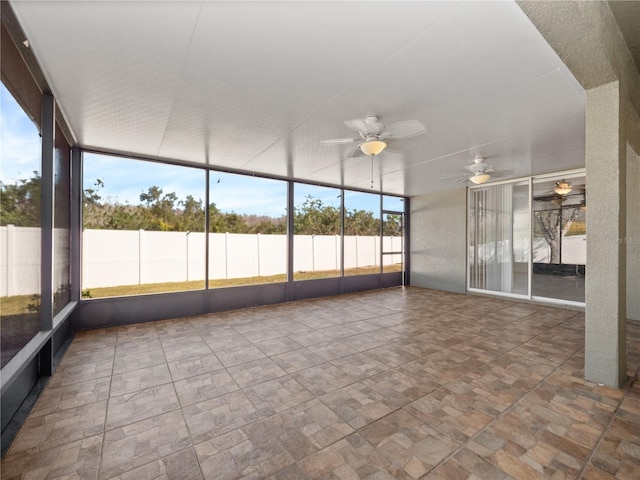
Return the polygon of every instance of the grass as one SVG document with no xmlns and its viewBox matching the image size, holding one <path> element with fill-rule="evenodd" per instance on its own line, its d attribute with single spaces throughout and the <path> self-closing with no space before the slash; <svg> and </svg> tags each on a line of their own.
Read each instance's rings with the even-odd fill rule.
<svg viewBox="0 0 640 480">
<path fill-rule="evenodd" d="M 95 288 L 88 289 L 84 291 L 90 294 L 90 298 L 98 298 L 172 292 L 204 289 L 204 280 L 187 282 L 175 282 Z M 270 276 L 261 276 L 227 279 L 209 280 L 209 289 L 226 287 L 276 283 L 286 282 L 286 273 Z M 294 272 L 294 280 L 306 280 L 340 276 L 338 270 L 330 271 Z M 374 266 L 349 269 L 345 270 L 345 276 L 357 275 L 374 274 L 379 272 L 379 267 Z M 385 272 L 401 271 L 401 264 L 389 266 L 385 266 Z"/>
<path fill-rule="evenodd" d="M 0 297 L 0 313 L 2 317 L 14 315 L 19 315 L 29 313 L 37 313 L 40 303 L 39 295 L 15 295 L 17 296 L 5 297 Z"/>
<path fill-rule="evenodd" d="M 184 291 L 204 289 L 204 280 L 185 282 L 172 282 L 136 285 L 130 285 L 87 289 L 83 290 L 83 298 L 101 298 Z M 270 276 L 260 276 L 229 279 L 209 280 L 209 289 L 227 287 L 275 283 L 281 283 L 286 281 L 286 274 L 281 274 Z M 30 306 L 34 305 L 34 295 L 22 295 L 0 298 L 0 312 L 2 316 L 23 314 L 30 312 Z M 335 277 L 339 276 L 339 270 L 329 271 L 301 272 L 294 272 L 294 281 Z M 354 268 L 345 270 L 345 276 L 375 274 L 379 272 L 379 266 Z M 401 271 L 402 266 L 398 264 L 384 266 L 384 273 Z"/>
<path fill-rule="evenodd" d="M 586 222 L 582 221 L 573 221 L 569 227 L 569 228 L 565 234 L 565 236 L 584 235 L 586 235 Z"/>
</svg>

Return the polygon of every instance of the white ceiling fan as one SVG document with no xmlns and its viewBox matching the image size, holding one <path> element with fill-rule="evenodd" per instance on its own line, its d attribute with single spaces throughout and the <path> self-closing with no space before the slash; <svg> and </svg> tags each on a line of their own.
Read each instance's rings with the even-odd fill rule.
<svg viewBox="0 0 640 480">
<path fill-rule="evenodd" d="M 441 179 L 449 179 L 454 178 L 454 183 L 460 183 L 470 181 L 478 186 L 485 183 L 491 178 L 505 177 L 512 174 L 514 170 L 495 170 L 493 166 L 482 157 L 478 155 L 474 159 L 474 163 L 463 167 L 471 173 L 459 174 L 450 174 L 441 176 Z"/>
<path fill-rule="evenodd" d="M 342 138 L 322 140 L 321 143 L 327 145 L 336 145 L 354 143 L 358 144 L 346 155 L 349 158 L 365 155 L 377 155 L 383 151 L 394 153 L 401 153 L 409 150 L 416 145 L 412 142 L 405 139 L 423 134 L 427 131 L 422 123 L 416 120 L 411 120 L 395 123 L 386 127 L 375 115 L 360 119 L 348 120 L 344 122 L 347 127 L 358 132 L 359 137 L 353 138 Z"/>
</svg>

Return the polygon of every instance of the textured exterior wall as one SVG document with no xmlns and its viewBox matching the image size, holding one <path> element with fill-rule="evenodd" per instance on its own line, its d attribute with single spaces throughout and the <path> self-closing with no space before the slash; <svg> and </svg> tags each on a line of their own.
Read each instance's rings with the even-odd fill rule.
<svg viewBox="0 0 640 480">
<path fill-rule="evenodd" d="M 588 232 L 586 281 L 585 285 L 586 307 L 585 338 L 585 377 L 592 381 L 612 386 L 620 386 L 626 375 L 626 332 L 625 328 L 626 310 L 626 247 L 623 242 L 626 237 L 626 154 L 620 133 L 624 128 L 624 117 L 620 108 L 620 87 L 618 81 L 587 90 L 586 127 L 586 165 L 588 192 L 587 228 Z"/>
<path fill-rule="evenodd" d="M 466 288 L 466 189 L 457 189 L 412 198 L 410 215 L 411 221 L 410 244 L 411 266 L 410 278 L 411 285 L 455 292 L 465 292 Z"/>
<path fill-rule="evenodd" d="M 627 151 L 627 232 L 626 236 L 627 256 L 627 318 L 635 320 L 640 320 L 640 156 L 636 155 L 632 149 L 628 146 Z"/>
<path fill-rule="evenodd" d="M 637 229 L 635 221 L 626 217 L 638 214 L 632 203 L 636 197 L 637 180 L 628 195 L 629 175 L 635 175 L 635 168 L 628 165 L 626 148 L 629 144 L 636 152 L 640 151 L 640 76 L 608 2 L 565 1 L 561 2 L 518 0 L 518 4 L 571 71 L 580 84 L 587 90 L 586 139 L 586 172 L 589 198 L 587 216 L 589 242 L 587 248 L 585 378 L 612 386 L 621 386 L 626 374 L 626 317 L 637 315 L 637 306 L 627 296 L 638 297 L 637 283 L 638 269 L 634 259 L 628 262 L 627 255 L 634 255 L 633 234 L 628 229 Z"/>
<path fill-rule="evenodd" d="M 636 68 L 633 58 L 624 40 L 608 2 L 602 1 L 561 1 L 517 0 L 518 4 L 583 87 L 587 90 L 616 81 L 620 81 L 622 108 L 625 112 L 626 130 L 623 135 L 636 152 L 640 152 L 640 74 Z"/>
</svg>

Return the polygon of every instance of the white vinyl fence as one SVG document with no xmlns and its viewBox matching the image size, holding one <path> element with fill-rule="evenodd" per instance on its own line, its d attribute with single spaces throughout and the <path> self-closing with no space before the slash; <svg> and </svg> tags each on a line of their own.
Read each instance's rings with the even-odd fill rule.
<svg viewBox="0 0 640 480">
<path fill-rule="evenodd" d="M 205 280 L 205 234 L 201 232 L 157 232 L 143 231 L 85 230 L 83 234 L 83 288 L 95 288 L 112 286 Z M 287 250 L 287 235 L 212 233 L 210 237 L 209 279 L 227 279 L 277 275 L 286 273 Z M 295 235 L 294 240 L 294 271 L 318 271 L 340 269 L 340 237 L 331 235 Z M 367 236 L 345 236 L 345 268 L 380 265 L 379 237 Z M 384 237 L 384 251 L 401 252 L 401 237 Z M 388 265 L 401 262 L 401 255 L 384 255 L 384 263 Z"/>
<path fill-rule="evenodd" d="M 168 232 L 105 230 L 84 230 L 83 235 L 83 275 L 82 288 L 93 288 L 126 285 L 204 280 L 205 270 L 205 235 L 201 232 Z M 286 273 L 286 235 L 275 235 L 215 233 L 210 235 L 209 275 L 211 279 L 225 279 L 282 274 Z M 28 295 L 40 293 L 40 228 L 0 226 L 0 296 Z M 340 268 L 340 236 L 296 235 L 294 239 L 294 271 L 312 271 L 335 270 Z M 380 265 L 379 236 L 344 236 L 344 269 Z M 586 264 L 586 236 L 570 236 L 563 238 L 563 263 Z M 549 262 L 549 247 L 543 239 L 535 238 L 533 246 L 534 262 Z M 383 252 L 400 252 L 402 247 L 401 237 L 383 237 Z M 384 265 L 401 263 L 401 255 L 384 255 Z M 54 241 L 59 238 L 62 245 L 68 230 L 55 230 Z M 482 250 L 486 256 L 491 252 Z"/>
<path fill-rule="evenodd" d="M 37 227 L 16 227 L 12 225 L 0 227 L 0 297 L 10 296 L 39 294 L 41 289 L 41 229 Z M 56 291 L 69 282 L 68 261 L 70 257 L 69 246 L 69 230 L 56 228 L 53 232 L 54 236 L 55 252 L 54 259 L 57 263 L 54 267 L 53 290 Z"/>
<path fill-rule="evenodd" d="M 528 241 L 515 240 L 513 251 L 509 241 L 499 241 L 478 245 L 477 249 L 479 260 L 484 263 L 493 263 L 504 264 L 514 262 L 527 263 L 529 254 Z M 571 264 L 586 265 L 586 235 L 562 236 L 562 247 L 561 264 Z M 533 263 L 550 263 L 551 250 L 549 245 L 544 238 L 537 237 L 533 239 Z M 469 247 L 469 257 L 473 263 L 475 251 L 475 247 Z"/>
<path fill-rule="evenodd" d="M 0 296 L 30 295 L 40 293 L 41 287 L 41 229 L 34 227 L 16 227 L 12 225 L 0 227 Z"/>
<path fill-rule="evenodd" d="M 83 230 L 82 289 L 127 285 L 205 280 L 205 234 L 201 232 L 169 232 L 110 230 Z M 210 235 L 209 279 L 227 279 L 286 274 L 287 248 L 287 235 L 238 234 L 216 233 Z M 40 293 L 40 228 L 0 226 L 0 296 L 27 295 Z M 294 239 L 294 271 L 312 271 L 335 270 L 340 268 L 340 236 L 296 235 Z M 376 266 L 380 264 L 379 237 L 367 236 L 345 236 L 345 268 Z M 399 237 L 383 237 L 385 252 L 400 252 L 403 240 Z M 384 265 L 400 263 L 402 259 L 399 255 L 384 255 Z M 68 231 L 60 232 L 68 235 Z"/>
</svg>

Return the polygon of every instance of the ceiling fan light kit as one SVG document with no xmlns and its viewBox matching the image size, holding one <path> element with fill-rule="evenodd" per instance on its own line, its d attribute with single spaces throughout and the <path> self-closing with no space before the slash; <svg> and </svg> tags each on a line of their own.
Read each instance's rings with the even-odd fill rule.
<svg viewBox="0 0 640 480">
<path fill-rule="evenodd" d="M 556 183 L 554 189 L 555 192 L 560 195 L 565 195 L 569 194 L 572 190 L 572 188 L 571 184 L 570 184 L 564 180 L 557 182 Z"/>
<path fill-rule="evenodd" d="M 351 158 L 363 155 L 373 156 L 378 155 L 386 150 L 391 153 L 403 153 L 413 148 L 415 144 L 405 139 L 424 134 L 427 130 L 422 123 L 416 120 L 403 121 L 386 126 L 375 116 L 369 116 L 364 118 L 344 121 L 345 126 L 358 133 L 358 138 L 341 138 L 322 140 L 321 143 L 327 145 L 335 145 L 356 143 L 355 147 L 346 156 Z"/>
<path fill-rule="evenodd" d="M 498 178 L 508 176 L 514 174 L 513 170 L 496 170 L 490 163 L 486 162 L 484 156 L 476 155 L 471 165 L 467 165 L 463 168 L 471 173 L 461 174 L 446 174 L 441 176 L 441 179 L 455 178 L 454 182 L 457 183 L 469 181 L 476 185 L 481 185 L 493 178 Z"/>
<path fill-rule="evenodd" d="M 488 173 L 484 172 L 476 172 L 473 176 L 469 177 L 469 180 L 473 183 L 477 185 L 480 185 L 485 183 L 489 180 L 491 176 Z"/>
<path fill-rule="evenodd" d="M 375 139 L 376 138 L 371 138 L 361 143 L 359 147 L 364 154 L 373 156 L 379 154 L 387 147 L 387 143 L 383 141 Z"/>
</svg>

